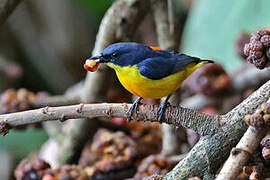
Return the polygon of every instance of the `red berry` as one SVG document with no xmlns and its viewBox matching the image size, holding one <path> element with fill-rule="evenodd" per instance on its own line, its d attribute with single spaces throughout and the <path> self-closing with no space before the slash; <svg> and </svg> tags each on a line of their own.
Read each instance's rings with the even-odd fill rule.
<svg viewBox="0 0 270 180">
<path fill-rule="evenodd" d="M 84 69 L 89 70 L 87 71 L 95 72 L 97 69 L 99 65 L 99 63 L 98 63 L 94 60 L 86 60 L 85 64 L 84 65 Z"/>
</svg>

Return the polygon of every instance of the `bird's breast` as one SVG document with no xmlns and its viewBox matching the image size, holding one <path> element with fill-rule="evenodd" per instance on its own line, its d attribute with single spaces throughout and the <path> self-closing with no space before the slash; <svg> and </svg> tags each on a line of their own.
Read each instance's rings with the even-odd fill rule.
<svg viewBox="0 0 270 180">
<path fill-rule="evenodd" d="M 140 74 L 138 67 L 136 65 L 132 66 L 121 67 L 113 64 L 111 64 L 109 62 L 108 66 L 112 68 L 116 71 L 117 76 L 122 85 L 130 92 L 135 95 L 145 98 L 148 98 L 159 99 L 163 97 L 167 96 L 176 90 L 186 78 L 190 73 L 185 70 L 175 73 L 164 78 L 158 80 L 154 80 L 147 78 Z"/>
</svg>

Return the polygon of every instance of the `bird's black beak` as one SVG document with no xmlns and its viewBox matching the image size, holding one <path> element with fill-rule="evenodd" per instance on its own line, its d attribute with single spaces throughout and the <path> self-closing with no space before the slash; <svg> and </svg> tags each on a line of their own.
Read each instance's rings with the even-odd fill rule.
<svg viewBox="0 0 270 180">
<path fill-rule="evenodd" d="M 104 63 L 105 62 L 103 57 L 101 53 L 100 55 L 94 56 L 88 59 L 90 60 L 94 60 L 98 63 Z"/>
</svg>

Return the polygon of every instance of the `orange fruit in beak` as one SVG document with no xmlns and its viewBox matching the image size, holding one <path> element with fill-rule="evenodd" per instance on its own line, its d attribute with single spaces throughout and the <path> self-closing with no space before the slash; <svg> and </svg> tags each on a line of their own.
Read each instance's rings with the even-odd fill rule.
<svg viewBox="0 0 270 180">
<path fill-rule="evenodd" d="M 85 69 L 89 71 L 94 72 L 96 71 L 99 65 L 100 64 L 95 61 L 96 60 L 91 60 L 87 59 L 84 65 L 84 69 Z"/>
</svg>

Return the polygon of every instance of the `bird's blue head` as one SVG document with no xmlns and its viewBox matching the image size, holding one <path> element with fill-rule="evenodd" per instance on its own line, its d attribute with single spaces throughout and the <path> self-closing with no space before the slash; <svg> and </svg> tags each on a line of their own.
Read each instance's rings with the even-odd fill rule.
<svg viewBox="0 0 270 180">
<path fill-rule="evenodd" d="M 130 66 L 134 65 L 151 56 L 152 49 L 149 47 L 145 45 L 137 43 L 131 42 L 123 42 L 121 43 L 116 43 L 109 46 L 103 50 L 103 51 L 100 55 L 96 56 L 90 58 L 90 60 L 97 60 L 97 62 L 102 63 L 111 63 L 115 65 L 122 66 Z"/>
</svg>

